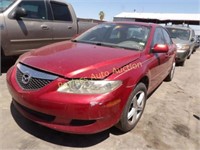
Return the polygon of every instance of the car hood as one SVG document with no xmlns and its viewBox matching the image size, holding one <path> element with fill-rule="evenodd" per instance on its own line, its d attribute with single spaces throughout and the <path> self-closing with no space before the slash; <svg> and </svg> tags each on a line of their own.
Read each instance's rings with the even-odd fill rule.
<svg viewBox="0 0 200 150">
<path fill-rule="evenodd" d="M 22 63 L 35 68 L 49 72 L 69 78 L 90 78 L 95 76 L 99 78 L 106 78 L 102 73 L 107 75 L 113 72 L 114 67 L 116 69 L 121 67 L 139 58 L 141 53 L 138 51 L 121 49 L 117 48 L 113 48 L 100 46 L 88 44 L 68 42 L 64 41 L 66 42 L 62 42 L 43 47 L 39 49 L 26 53 L 19 58 L 19 61 Z"/>
<path fill-rule="evenodd" d="M 175 44 L 190 44 L 190 42 L 188 41 L 175 38 L 172 39 Z"/>
</svg>

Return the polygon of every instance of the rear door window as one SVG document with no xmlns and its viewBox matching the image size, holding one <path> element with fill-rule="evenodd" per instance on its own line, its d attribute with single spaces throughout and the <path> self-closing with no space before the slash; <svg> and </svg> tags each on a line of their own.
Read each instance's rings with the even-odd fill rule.
<svg viewBox="0 0 200 150">
<path fill-rule="evenodd" d="M 59 21 L 66 21 L 71 22 L 72 20 L 71 14 L 69 9 L 67 5 L 65 4 L 55 2 L 51 2 L 51 8 L 52 6 L 54 20 Z"/>
</svg>

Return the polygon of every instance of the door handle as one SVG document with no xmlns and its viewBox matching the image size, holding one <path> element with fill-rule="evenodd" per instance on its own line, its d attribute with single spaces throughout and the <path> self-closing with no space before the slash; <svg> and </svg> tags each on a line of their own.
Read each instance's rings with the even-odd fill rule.
<svg viewBox="0 0 200 150">
<path fill-rule="evenodd" d="M 44 30 L 49 30 L 49 27 L 46 25 L 41 25 L 41 28 Z"/>
<path fill-rule="evenodd" d="M 68 26 L 68 29 L 72 29 L 72 26 Z"/>
</svg>

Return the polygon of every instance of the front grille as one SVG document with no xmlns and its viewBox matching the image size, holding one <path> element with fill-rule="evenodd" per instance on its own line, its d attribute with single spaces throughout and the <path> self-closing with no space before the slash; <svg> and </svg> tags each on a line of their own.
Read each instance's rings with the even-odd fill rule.
<svg viewBox="0 0 200 150">
<path fill-rule="evenodd" d="M 21 109 L 34 116 L 42 120 L 47 122 L 51 122 L 55 120 L 56 117 L 51 115 L 49 115 L 35 111 L 28 108 L 20 104 L 15 101 L 15 105 L 16 103 Z"/>
<path fill-rule="evenodd" d="M 52 82 L 51 80 L 47 80 L 43 79 L 35 78 L 32 77 L 29 82 L 28 84 L 24 84 L 22 81 L 22 78 L 23 74 L 18 68 L 17 71 L 17 76 L 16 74 L 17 80 L 18 82 L 23 89 L 32 90 L 39 89 L 45 86 L 51 82 Z"/>
<path fill-rule="evenodd" d="M 36 90 L 40 89 L 45 86 L 47 85 L 57 78 L 58 77 L 50 74 L 49 74 L 33 69 L 21 64 L 18 64 L 17 66 L 16 79 L 18 83 L 20 86 L 21 87 L 26 90 Z"/>
</svg>

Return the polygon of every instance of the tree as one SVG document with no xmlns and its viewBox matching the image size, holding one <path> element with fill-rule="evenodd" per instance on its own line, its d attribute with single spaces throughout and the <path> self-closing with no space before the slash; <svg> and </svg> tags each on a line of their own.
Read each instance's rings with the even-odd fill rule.
<svg viewBox="0 0 200 150">
<path fill-rule="evenodd" d="M 99 17 L 102 22 L 105 16 L 105 13 L 102 11 L 99 12 Z"/>
</svg>

